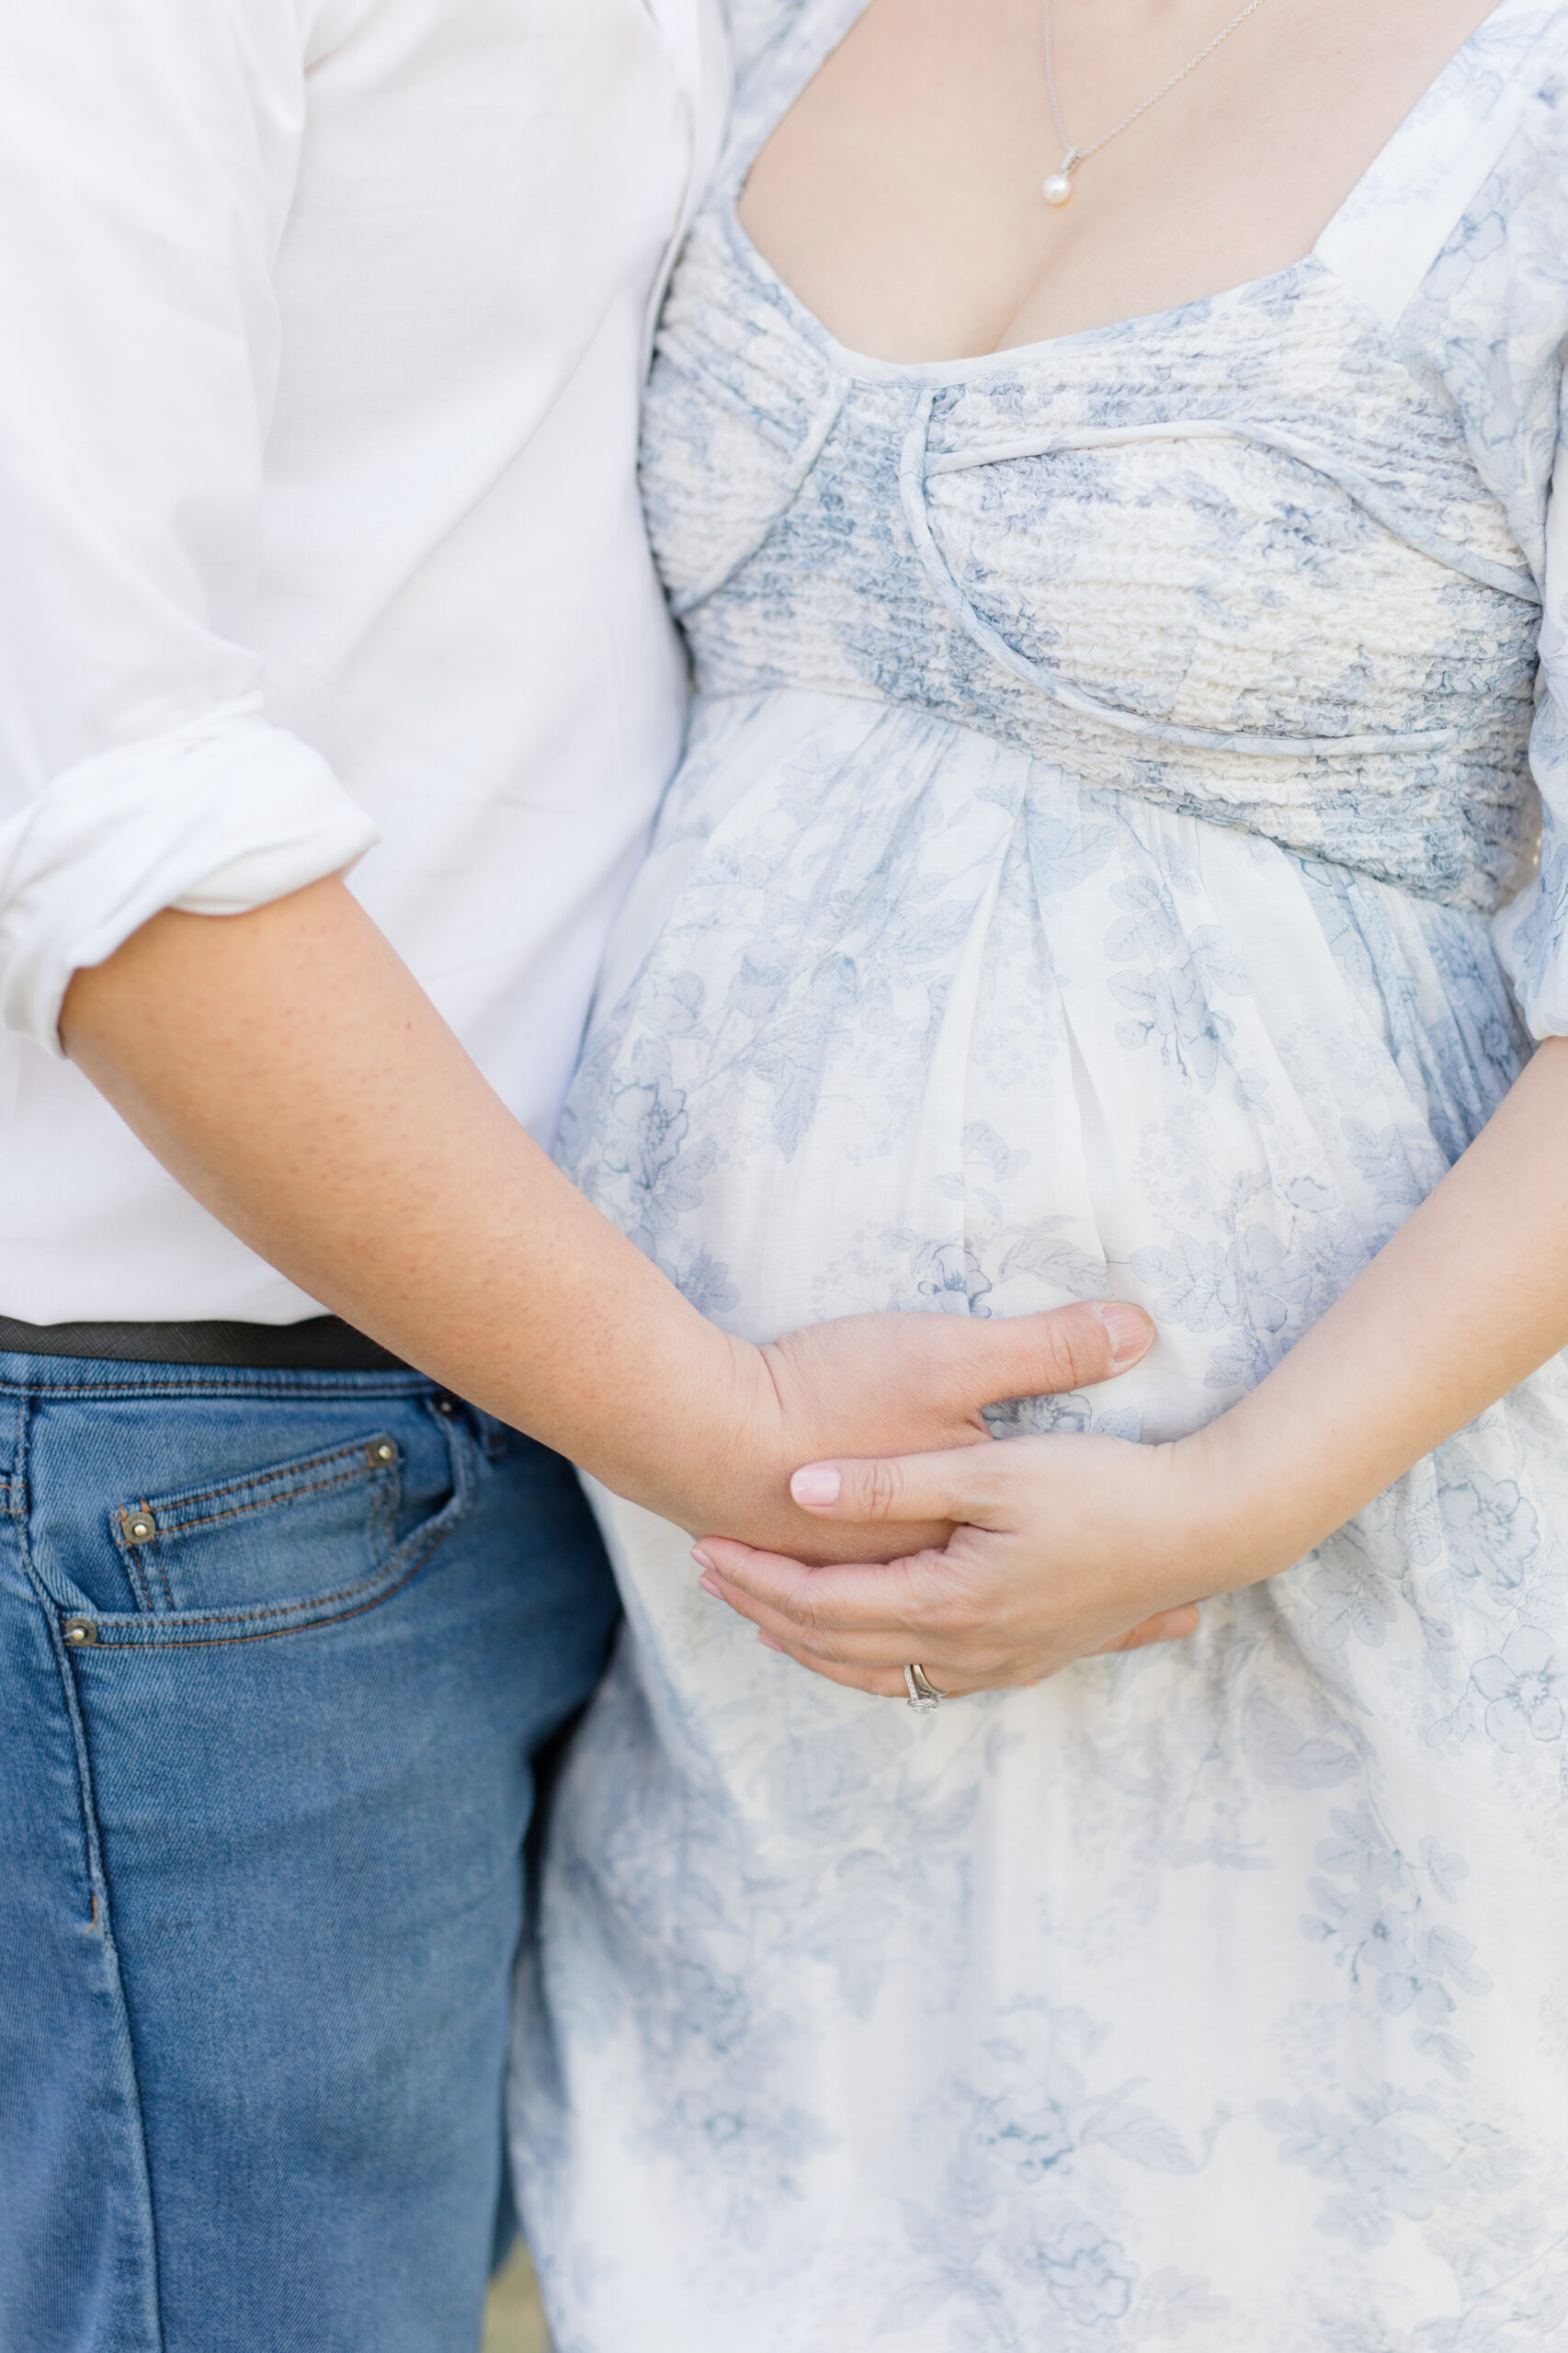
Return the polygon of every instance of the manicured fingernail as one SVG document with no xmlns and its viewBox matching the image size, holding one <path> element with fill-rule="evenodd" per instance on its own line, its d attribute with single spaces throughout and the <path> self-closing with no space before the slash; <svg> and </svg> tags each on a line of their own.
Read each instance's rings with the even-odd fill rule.
<svg viewBox="0 0 1568 2353">
<path fill-rule="evenodd" d="M 760 1644 L 779 1654 L 784 1654 L 783 1646 L 765 1632 L 759 1631 L 757 1638 Z"/>
<path fill-rule="evenodd" d="M 1112 1364 L 1119 1370 L 1139 1360 L 1147 1351 L 1152 1337 L 1147 1321 L 1141 1312 L 1130 1304 L 1117 1301 L 1097 1301 L 1093 1303 L 1110 1337 Z"/>
<path fill-rule="evenodd" d="M 711 1570 L 717 1565 L 701 1545 L 692 1547 L 690 1557 L 702 1568 Z"/>
<path fill-rule="evenodd" d="M 799 1505 L 820 1506 L 832 1505 L 838 1499 L 842 1484 L 841 1472 L 832 1465 L 812 1465 L 796 1472 L 790 1482 L 790 1494 Z"/>
<path fill-rule="evenodd" d="M 711 1597 L 717 1598 L 723 1598 L 716 1575 L 710 1572 L 704 1574 L 699 1580 L 700 1587 Z"/>
</svg>

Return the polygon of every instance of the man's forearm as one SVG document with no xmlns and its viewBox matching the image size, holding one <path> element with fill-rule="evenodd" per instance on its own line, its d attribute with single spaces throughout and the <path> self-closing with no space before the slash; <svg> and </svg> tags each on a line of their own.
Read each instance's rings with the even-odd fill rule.
<svg viewBox="0 0 1568 2353">
<path fill-rule="evenodd" d="M 693 1529 L 722 1526 L 754 1541 L 838 1559 L 863 1551 L 877 1530 L 821 1528 L 790 1498 L 790 1471 L 833 1448 L 859 1454 L 986 1441 L 982 1407 L 1007 1397 L 1092 1384 L 1137 1360 L 1153 1332 L 1138 1310 L 1100 1302 L 1017 1318 L 876 1315 L 831 1320 L 756 1348 L 711 1325 L 558 1171 L 502 1104 L 382 936 L 335 878 L 237 917 L 157 915 L 103 965 L 74 976 L 61 1023 L 65 1049 L 169 1170 L 223 1222 L 311 1295 L 456 1391 L 569 1455 L 622 1495 Z"/>
<path fill-rule="evenodd" d="M 67 1051 L 179 1181 L 243 1239 L 309 1293 L 433 1376 L 656 1506 L 699 1490 L 716 1478 L 743 1426 L 766 1448 L 769 1398 L 760 1359 L 701 1318 L 636 1248 L 587 1203 L 504 1107 L 391 947 L 335 877 L 240 917 L 163 914 L 103 965 L 74 976 L 61 1029 Z"/>
</svg>

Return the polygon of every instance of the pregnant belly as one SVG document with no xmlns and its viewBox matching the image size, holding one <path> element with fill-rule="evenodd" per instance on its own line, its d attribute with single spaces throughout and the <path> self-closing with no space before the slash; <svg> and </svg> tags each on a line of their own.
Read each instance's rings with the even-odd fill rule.
<svg viewBox="0 0 1568 2353">
<path fill-rule="evenodd" d="M 1516 1076 L 1526 1047 L 1482 918 L 1293 855 L 1257 835 L 1155 808 L 915 710 L 785 692 L 698 706 L 689 749 L 610 950 L 561 1142 L 562 1165 L 708 1315 L 755 1339 L 824 1316 L 869 1309 L 1006 1314 L 1112 1292 L 1149 1307 L 1162 1339 L 1144 1366 L 1088 1397 L 1021 1403 L 1004 1418 L 1019 1427 L 1089 1427 L 1159 1439 L 1205 1422 L 1270 1368 L 1445 1172 Z"/>
</svg>

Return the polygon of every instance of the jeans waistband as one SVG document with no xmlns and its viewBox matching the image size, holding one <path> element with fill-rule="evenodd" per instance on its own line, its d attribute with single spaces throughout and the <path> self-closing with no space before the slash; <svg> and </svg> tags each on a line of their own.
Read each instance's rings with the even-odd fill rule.
<svg viewBox="0 0 1568 2353">
<path fill-rule="evenodd" d="M 326 1314 L 282 1326 L 224 1321 L 75 1323 L 36 1325 L 0 1313 L 0 1352 L 105 1361 L 307 1371 L 407 1371 L 415 1369 L 339 1318 Z"/>
</svg>

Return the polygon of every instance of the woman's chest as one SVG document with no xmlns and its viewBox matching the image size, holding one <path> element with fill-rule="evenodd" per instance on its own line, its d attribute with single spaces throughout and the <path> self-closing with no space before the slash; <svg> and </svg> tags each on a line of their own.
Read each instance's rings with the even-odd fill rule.
<svg viewBox="0 0 1568 2353">
<path fill-rule="evenodd" d="M 1128 756 L 1323 763 L 1323 789 L 1340 790 L 1344 759 L 1420 754 L 1426 762 L 1452 756 L 1513 767 L 1528 725 L 1539 621 L 1535 587 L 1501 509 L 1479 478 L 1452 406 L 1410 374 L 1353 300 L 1316 263 L 1170 316 L 1041 347 L 990 369 L 865 372 L 754 275 L 722 213 L 710 213 L 693 238 L 666 314 L 647 409 L 643 474 L 655 552 L 708 688 L 789 682 L 915 701 L 1022 741 L 1126 763 Z"/>
<path fill-rule="evenodd" d="M 907 364 L 991 352 L 1167 309 L 1276 272 L 1305 254 L 1406 116 L 1490 11 L 1493 0 L 1385 0 L 1372 12 L 1355 0 L 1125 0 L 1108 16 L 1098 1 L 968 0 L 810 0 L 801 14 L 785 106 L 750 165 L 739 210 L 748 233 L 785 281 L 834 334 L 859 350 Z M 1048 205 L 1041 188 L 1072 149 L 1071 201 Z"/>
</svg>

